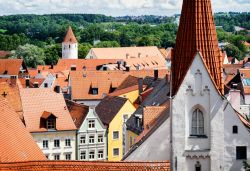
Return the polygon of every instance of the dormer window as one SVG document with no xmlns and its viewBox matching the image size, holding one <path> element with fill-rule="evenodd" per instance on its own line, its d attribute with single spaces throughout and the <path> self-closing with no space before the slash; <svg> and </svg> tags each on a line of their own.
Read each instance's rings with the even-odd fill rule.
<svg viewBox="0 0 250 171">
<path fill-rule="evenodd" d="M 41 117 L 40 122 L 40 128 L 44 128 L 49 130 L 53 130 L 56 129 L 56 119 L 57 117 L 53 114 L 50 112 L 44 111 Z"/>
<path fill-rule="evenodd" d="M 89 93 L 90 94 L 94 95 L 98 95 L 98 88 L 92 88 L 91 86 Z"/>
<path fill-rule="evenodd" d="M 47 121 L 47 129 L 55 129 L 56 127 L 56 119 L 54 118 L 48 118 Z"/>
</svg>

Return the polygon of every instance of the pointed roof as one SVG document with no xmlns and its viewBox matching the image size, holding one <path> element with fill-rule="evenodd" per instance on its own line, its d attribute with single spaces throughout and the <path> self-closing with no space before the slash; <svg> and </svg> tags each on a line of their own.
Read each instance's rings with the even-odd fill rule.
<svg viewBox="0 0 250 171">
<path fill-rule="evenodd" d="M 68 29 L 68 30 L 64 39 L 63 43 L 70 43 L 68 42 L 73 43 L 77 43 L 77 40 L 75 36 L 71 27 L 70 25 Z"/>
<path fill-rule="evenodd" d="M 209 0 L 183 0 L 182 12 L 180 22 L 179 29 L 177 34 L 176 45 L 173 51 L 172 74 L 172 95 L 176 94 L 192 62 L 195 55 L 198 51 L 202 54 L 203 59 L 213 80 L 216 84 L 218 90 L 223 94 L 223 88 L 224 88 L 222 76 L 222 57 L 220 53 L 213 16 L 212 14 L 211 1 Z"/>
</svg>

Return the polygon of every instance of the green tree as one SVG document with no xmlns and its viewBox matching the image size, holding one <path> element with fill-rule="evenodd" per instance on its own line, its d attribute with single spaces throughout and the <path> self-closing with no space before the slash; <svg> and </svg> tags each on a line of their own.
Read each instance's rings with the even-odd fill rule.
<svg viewBox="0 0 250 171">
<path fill-rule="evenodd" d="M 15 50 L 11 56 L 11 58 L 20 58 L 24 59 L 25 62 L 28 67 L 37 67 L 37 65 L 43 65 L 45 64 L 44 59 L 45 59 L 45 55 L 43 49 L 40 48 L 36 46 L 29 44 L 25 44 L 27 45 L 20 46 Z"/>
<path fill-rule="evenodd" d="M 140 46 L 156 46 L 160 47 L 161 45 L 161 43 L 159 39 L 153 36 L 144 36 L 142 37 L 138 40 L 138 41 L 137 45 Z"/>
<path fill-rule="evenodd" d="M 239 60 L 241 60 L 243 58 L 243 54 L 242 53 L 239 49 L 239 48 L 232 44 L 230 44 L 228 45 L 223 49 L 227 52 L 228 57 L 229 56 L 231 56 L 237 58 Z"/>
<path fill-rule="evenodd" d="M 46 46 L 45 50 L 44 48 L 45 58 L 44 60 L 46 65 L 55 65 L 58 61 L 58 59 L 62 56 L 61 51 L 62 51 L 61 46 L 62 45 L 56 44 L 52 45 L 50 45 Z"/>
<path fill-rule="evenodd" d="M 243 164 L 245 171 L 250 171 L 250 164 L 247 163 L 247 161 L 243 161 Z"/>
<path fill-rule="evenodd" d="M 102 41 L 96 45 L 94 46 L 98 48 L 111 47 L 120 47 L 120 44 L 116 41 Z"/>
<path fill-rule="evenodd" d="M 91 44 L 87 43 L 81 43 L 83 44 L 79 44 L 78 49 L 78 53 L 79 59 L 84 59 L 87 55 L 89 51 L 93 46 Z"/>
</svg>

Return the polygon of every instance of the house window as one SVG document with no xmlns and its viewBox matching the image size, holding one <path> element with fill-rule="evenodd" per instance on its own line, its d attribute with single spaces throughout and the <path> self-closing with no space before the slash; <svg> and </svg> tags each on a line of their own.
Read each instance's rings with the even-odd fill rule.
<svg viewBox="0 0 250 171">
<path fill-rule="evenodd" d="M 237 146 L 236 149 L 236 159 L 238 160 L 242 160 L 247 159 L 247 147 L 245 146 Z"/>
<path fill-rule="evenodd" d="M 95 157 L 95 152 L 94 151 L 90 151 L 89 154 L 89 159 L 94 159 Z"/>
<path fill-rule="evenodd" d="M 43 146 L 44 150 L 46 148 L 48 148 L 48 140 L 43 140 Z"/>
<path fill-rule="evenodd" d="M 55 154 L 54 156 L 54 160 L 60 160 L 60 154 Z"/>
<path fill-rule="evenodd" d="M 44 87 L 47 88 L 48 87 L 48 83 L 44 83 Z"/>
<path fill-rule="evenodd" d="M 103 135 L 98 135 L 98 143 L 102 143 L 103 141 Z"/>
<path fill-rule="evenodd" d="M 93 96 L 94 95 L 98 95 L 98 88 L 93 88 L 91 89 L 92 91 Z"/>
<path fill-rule="evenodd" d="M 103 159 L 103 150 L 99 150 L 98 153 L 98 159 Z"/>
<path fill-rule="evenodd" d="M 113 131 L 113 138 L 114 140 L 119 139 L 119 131 Z"/>
<path fill-rule="evenodd" d="M 81 136 L 80 139 L 80 144 L 85 144 L 86 140 L 86 137 L 85 136 Z"/>
<path fill-rule="evenodd" d="M 89 120 L 88 124 L 89 128 L 95 128 L 95 120 Z"/>
<path fill-rule="evenodd" d="M 94 135 L 90 135 L 89 138 L 89 143 L 92 144 L 94 143 L 94 139 L 95 139 Z"/>
<path fill-rule="evenodd" d="M 47 121 L 47 129 L 55 129 L 56 127 L 56 119 L 54 118 L 48 118 Z"/>
<path fill-rule="evenodd" d="M 192 117 L 192 126 L 191 135 L 196 135 L 194 136 L 200 135 L 204 135 L 204 118 L 203 114 L 200 109 L 197 109 L 193 112 Z"/>
<path fill-rule="evenodd" d="M 59 148 L 60 146 L 60 141 L 61 140 L 57 139 L 55 140 L 54 141 L 54 147 Z"/>
<path fill-rule="evenodd" d="M 113 151 L 113 156 L 119 156 L 119 148 L 114 148 Z"/>
<path fill-rule="evenodd" d="M 66 154 L 65 155 L 65 159 L 67 160 L 71 160 L 71 155 L 72 154 L 68 153 Z"/>
<path fill-rule="evenodd" d="M 195 165 L 195 171 L 201 171 L 201 165 L 199 161 L 197 161 Z"/>
<path fill-rule="evenodd" d="M 70 147 L 71 145 L 71 140 L 69 139 L 65 139 L 65 145 L 66 147 Z"/>
<path fill-rule="evenodd" d="M 86 158 L 86 151 L 81 151 L 80 155 L 80 159 L 83 160 L 87 159 Z"/>
<path fill-rule="evenodd" d="M 232 129 L 233 134 L 237 134 L 238 132 L 238 126 L 233 126 Z"/>
</svg>

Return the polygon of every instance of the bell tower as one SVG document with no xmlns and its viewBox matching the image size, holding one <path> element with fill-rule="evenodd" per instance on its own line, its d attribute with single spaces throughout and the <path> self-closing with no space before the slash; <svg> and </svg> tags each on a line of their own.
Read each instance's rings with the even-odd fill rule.
<svg viewBox="0 0 250 171">
<path fill-rule="evenodd" d="M 62 59 L 78 59 L 78 43 L 76 38 L 71 27 L 69 27 L 63 42 L 62 43 Z"/>
</svg>

